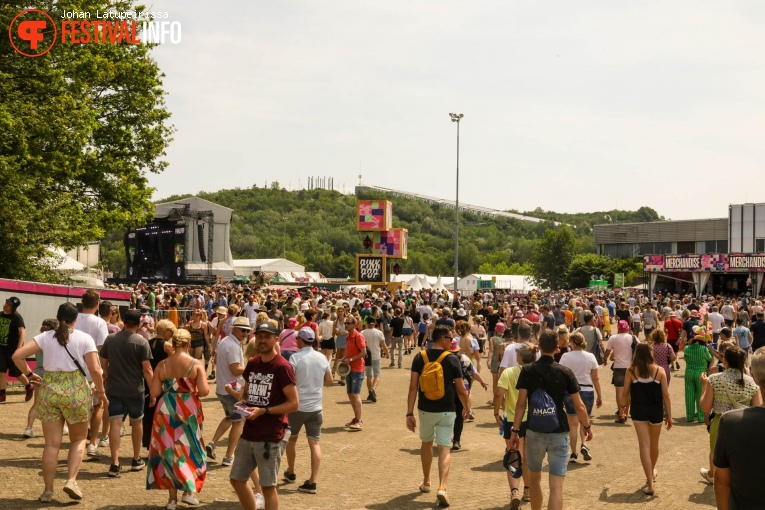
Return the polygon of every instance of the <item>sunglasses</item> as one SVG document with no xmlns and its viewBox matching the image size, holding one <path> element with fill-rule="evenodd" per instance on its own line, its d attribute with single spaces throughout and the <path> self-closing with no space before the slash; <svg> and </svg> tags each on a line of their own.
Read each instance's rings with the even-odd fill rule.
<svg viewBox="0 0 765 510">
<path fill-rule="evenodd" d="M 355 322 L 351 322 L 348 321 L 344 322 L 344 324 L 349 325 L 354 325 L 357 323 Z"/>
</svg>

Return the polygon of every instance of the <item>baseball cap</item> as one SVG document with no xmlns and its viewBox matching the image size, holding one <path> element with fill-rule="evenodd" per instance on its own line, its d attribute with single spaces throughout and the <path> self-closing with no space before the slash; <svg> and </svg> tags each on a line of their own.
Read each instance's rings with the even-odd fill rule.
<svg viewBox="0 0 765 510">
<path fill-rule="evenodd" d="M 629 331 L 630 327 L 627 321 L 623 320 L 620 320 L 618 324 L 618 331 L 623 332 Z"/>
<path fill-rule="evenodd" d="M 303 327 L 298 332 L 297 336 L 307 343 L 313 343 L 315 340 L 315 335 L 313 331 L 310 327 Z"/>
<path fill-rule="evenodd" d="M 507 450 L 503 458 L 502 464 L 505 469 L 509 472 L 511 477 L 518 479 L 522 476 L 522 457 L 519 451 L 515 450 Z"/>
<path fill-rule="evenodd" d="M 274 335 L 278 335 L 278 332 L 276 326 L 275 326 L 270 322 L 265 322 L 256 327 L 256 333 L 259 332 L 267 332 Z M 248 324 L 248 330 L 249 328 L 249 322 Z"/>
<path fill-rule="evenodd" d="M 15 296 L 13 296 L 6 299 L 6 302 L 12 305 L 14 309 L 14 310 L 18 308 L 20 306 L 21 302 L 19 298 Z"/>
</svg>

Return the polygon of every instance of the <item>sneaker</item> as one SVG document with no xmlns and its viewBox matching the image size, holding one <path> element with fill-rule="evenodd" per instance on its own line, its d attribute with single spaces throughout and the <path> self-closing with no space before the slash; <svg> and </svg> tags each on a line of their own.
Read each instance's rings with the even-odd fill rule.
<svg viewBox="0 0 765 510">
<path fill-rule="evenodd" d="M 571 453 L 570 455 L 569 462 L 574 463 L 577 461 L 578 457 L 576 453 Z"/>
<path fill-rule="evenodd" d="M 703 479 L 708 483 L 712 485 L 714 484 L 714 480 L 712 476 L 710 474 L 708 469 L 706 468 L 701 468 L 700 470 L 700 474 Z"/>
<path fill-rule="evenodd" d="M 105 448 L 109 446 L 109 439 L 107 438 L 100 438 L 98 442 L 98 447 L 100 447 Z"/>
<path fill-rule="evenodd" d="M 0 404 L 2 404 L 6 403 L 6 393 L 2 393 L 1 395 L 0 393 Z"/>
<path fill-rule="evenodd" d="M 65 423 L 64 425 L 62 434 L 64 435 L 68 435 L 69 434 L 69 430 L 67 425 Z"/>
<path fill-rule="evenodd" d="M 354 424 L 358 421 L 356 418 L 353 418 L 351 421 L 345 424 L 345 427 L 349 427 Z"/>
<path fill-rule="evenodd" d="M 510 510 L 517 510 L 520 508 L 521 502 L 521 498 L 518 489 L 512 489 L 511 492 L 511 497 Z"/>
<path fill-rule="evenodd" d="M 264 496 L 260 493 L 255 493 L 256 510 L 265 510 L 265 500 Z"/>
<path fill-rule="evenodd" d="M 377 401 L 376 392 L 373 390 L 372 390 L 368 399 L 369 400 L 372 402 L 376 403 Z"/>
<path fill-rule="evenodd" d="M 617 423 L 622 424 L 626 423 L 626 418 L 625 416 L 621 416 L 615 420 L 614 423 Z"/>
<path fill-rule="evenodd" d="M 87 444 L 86 449 L 86 455 L 93 457 L 97 456 L 99 455 L 98 448 L 96 445 L 91 444 Z"/>
<path fill-rule="evenodd" d="M 456 451 L 460 450 L 461 448 L 461 446 L 460 442 L 453 442 L 453 444 L 451 450 Z"/>
<path fill-rule="evenodd" d="M 372 400 L 372 395 L 370 392 L 365 400 L 371 402 Z"/>
<path fill-rule="evenodd" d="M 431 490 L 431 486 L 430 482 L 423 482 L 419 487 L 420 492 L 425 493 L 429 493 Z"/>
<path fill-rule="evenodd" d="M 39 501 L 44 503 L 48 503 L 52 502 L 53 495 L 53 491 L 46 491 L 48 490 L 44 491 L 43 492 L 38 499 L 39 499 Z"/>
<path fill-rule="evenodd" d="M 180 501 L 189 505 L 195 506 L 199 504 L 199 500 L 196 497 L 194 493 L 188 492 L 184 492 Z"/>
<path fill-rule="evenodd" d="M 311 494 L 316 494 L 317 492 L 317 487 L 316 483 L 312 483 L 311 484 L 309 480 L 306 480 L 302 485 L 298 487 L 298 491 Z"/>
<path fill-rule="evenodd" d="M 177 502 L 172 500 L 170 502 L 169 500 L 165 507 L 166 510 L 176 510 L 177 506 Z"/>
<path fill-rule="evenodd" d="M 207 457 L 210 459 L 215 460 L 216 458 L 215 452 L 216 448 L 215 444 L 212 441 L 207 444 L 206 449 Z"/>
<path fill-rule="evenodd" d="M 121 428 L 120 433 L 120 437 L 124 437 L 126 434 L 126 429 L 124 425 Z"/>
<path fill-rule="evenodd" d="M 121 465 L 117 465 L 111 464 L 109 470 L 107 474 L 110 477 L 118 477 L 121 471 Z"/>
<path fill-rule="evenodd" d="M 393 368 L 395 367 L 395 363 L 391 362 L 393 363 L 390 363 L 389 368 Z"/>
<path fill-rule="evenodd" d="M 585 444 L 582 444 L 581 449 L 580 447 L 580 452 L 583 456 L 584 461 L 591 461 L 592 459 L 589 449 Z"/>
<path fill-rule="evenodd" d="M 133 459 L 131 462 L 131 471 L 138 471 L 142 470 L 145 466 L 145 462 L 143 459 L 139 458 L 140 459 Z"/>
<path fill-rule="evenodd" d="M 75 480 L 67 480 L 66 484 L 64 485 L 63 490 L 71 499 L 76 500 L 81 500 L 83 497 L 83 495 Z"/>
<path fill-rule="evenodd" d="M 225 457 L 225 455 L 221 463 L 224 466 L 231 466 L 233 463 L 234 456 L 229 457 Z"/>
<path fill-rule="evenodd" d="M 447 492 L 444 488 L 439 488 L 437 492 L 437 498 L 439 506 L 445 507 L 449 507 L 450 503 Z"/>
<path fill-rule="evenodd" d="M 32 428 L 28 427 L 26 428 L 25 428 L 23 433 L 23 437 L 29 438 L 33 438 L 34 436 L 34 432 Z"/>
<path fill-rule="evenodd" d="M 288 469 L 284 471 L 283 478 L 286 482 L 290 483 L 294 483 L 296 480 L 296 474 L 292 473 L 290 473 L 289 469 Z"/>
<path fill-rule="evenodd" d="M 359 431 L 363 429 L 363 424 L 361 420 L 356 420 L 356 422 L 349 425 L 350 430 L 354 430 Z"/>
<path fill-rule="evenodd" d="M 529 487 L 524 487 L 523 491 L 523 495 L 522 500 L 525 502 L 530 502 L 530 492 Z"/>
<path fill-rule="evenodd" d="M 214 380 L 216 376 L 215 371 L 214 371 L 208 376 L 208 380 Z"/>
<path fill-rule="evenodd" d="M 676 361 L 675 364 L 677 370 L 680 370 L 680 367 L 679 362 Z"/>
<path fill-rule="evenodd" d="M 338 384 L 341 386 L 345 386 L 345 381 L 342 379 L 338 381 Z"/>
<path fill-rule="evenodd" d="M 27 402 L 31 400 L 34 394 L 34 386 L 31 384 L 27 384 L 27 386 L 25 386 L 25 402 Z"/>
</svg>

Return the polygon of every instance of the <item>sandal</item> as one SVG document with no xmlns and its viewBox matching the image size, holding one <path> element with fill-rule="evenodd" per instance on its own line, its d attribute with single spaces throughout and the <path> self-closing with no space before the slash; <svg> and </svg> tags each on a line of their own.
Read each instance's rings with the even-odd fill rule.
<svg viewBox="0 0 765 510">
<path fill-rule="evenodd" d="M 658 471 L 659 470 L 655 469 L 653 471 L 653 480 L 655 483 L 658 477 Z"/>
<path fill-rule="evenodd" d="M 654 491 L 652 491 L 647 487 L 649 486 L 645 486 L 641 488 L 641 490 L 642 492 L 647 495 L 652 496 L 654 495 Z"/>
</svg>

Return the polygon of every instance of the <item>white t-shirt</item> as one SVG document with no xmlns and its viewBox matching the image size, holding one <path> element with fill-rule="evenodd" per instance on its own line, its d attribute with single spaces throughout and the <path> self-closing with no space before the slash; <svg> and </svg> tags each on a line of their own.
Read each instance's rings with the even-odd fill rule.
<svg viewBox="0 0 765 510">
<path fill-rule="evenodd" d="M 729 305 L 724 305 L 721 309 L 720 311 L 723 318 L 730 321 L 734 320 L 734 316 L 736 311 L 733 306 Z"/>
<path fill-rule="evenodd" d="M 43 351 L 43 367 L 46 372 L 52 371 L 73 372 L 78 370 L 77 366 L 69 355 L 64 347 L 60 345 L 55 337 L 55 331 L 46 331 L 34 337 L 34 340 Z M 70 332 L 68 342 L 66 347 L 74 358 L 78 361 L 84 370 L 87 371 L 87 367 L 84 359 L 84 355 L 91 352 L 98 352 L 94 339 L 82 331 L 74 330 Z"/>
<path fill-rule="evenodd" d="M 332 320 L 323 320 L 318 326 L 318 331 L 320 340 L 328 340 L 334 336 L 334 324 Z"/>
<path fill-rule="evenodd" d="M 74 329 L 85 333 L 93 339 L 98 349 L 102 347 L 108 334 L 108 327 L 105 321 L 101 318 L 93 314 L 87 314 L 79 313 Z M 83 365 L 87 380 L 93 382 L 88 367 Z M 100 359 L 97 360 L 100 366 Z"/>
<path fill-rule="evenodd" d="M 591 373 L 593 369 L 598 370 L 597 360 L 593 354 L 585 351 L 579 351 L 575 350 L 563 354 L 560 360 L 560 364 L 571 369 L 581 387 L 580 391 L 584 392 L 587 391 L 592 392 L 594 390 Z"/>
<path fill-rule="evenodd" d="M 331 370 L 329 363 L 324 355 L 314 350 L 313 347 L 304 347 L 299 351 L 291 355 L 289 361 L 294 370 L 299 403 L 298 411 L 303 412 L 313 412 L 322 410 L 322 395 L 325 374 Z"/>
<path fill-rule="evenodd" d="M 628 333 L 622 333 L 610 337 L 606 345 L 606 350 L 612 350 L 614 354 L 614 363 L 613 367 L 621 369 L 630 367 L 633 353 L 632 348 L 632 335 Z"/>
<path fill-rule="evenodd" d="M 242 308 L 251 325 L 254 325 L 259 308 L 259 303 L 255 302 L 250 306 L 249 302 L 244 304 L 243 308 Z"/>
<path fill-rule="evenodd" d="M 236 363 L 244 366 L 243 351 L 239 340 L 232 336 L 227 336 L 218 343 L 216 350 L 216 394 L 221 395 L 228 395 L 224 387 L 236 378 L 239 387 L 243 387 L 244 381 L 242 375 L 234 376 L 231 372 L 230 365 Z"/>
<path fill-rule="evenodd" d="M 712 332 L 715 333 L 719 333 L 724 325 L 724 318 L 720 313 L 716 312 L 709 313 L 709 320 L 712 324 L 713 327 Z"/>
<path fill-rule="evenodd" d="M 384 342 L 384 336 L 383 332 L 375 328 L 367 329 L 363 329 L 361 333 L 365 340 L 367 348 L 371 350 L 371 354 L 372 360 L 377 360 L 381 359 L 381 343 Z"/>
<path fill-rule="evenodd" d="M 504 352 L 503 357 L 500 363 L 500 368 L 510 368 L 518 365 L 517 358 L 517 349 L 523 344 L 517 343 L 512 343 L 506 347 Z M 536 359 L 539 360 L 541 357 L 541 352 L 537 351 Z"/>
</svg>

